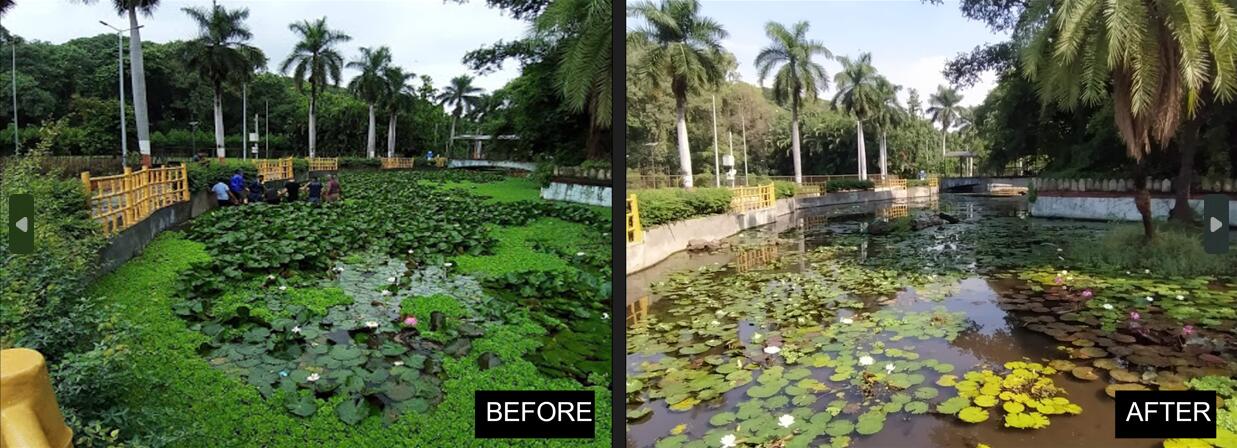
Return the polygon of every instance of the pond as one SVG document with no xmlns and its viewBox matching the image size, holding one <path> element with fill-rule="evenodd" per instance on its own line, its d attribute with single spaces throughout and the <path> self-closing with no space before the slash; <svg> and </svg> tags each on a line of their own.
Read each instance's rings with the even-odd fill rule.
<svg viewBox="0 0 1237 448">
<path fill-rule="evenodd" d="M 1119 389 L 1204 389 L 1210 380 L 1230 384 L 1234 366 L 1232 302 L 1237 298 L 1237 278 L 1161 278 L 1150 272 L 1107 274 L 1072 265 L 1067 256 L 1102 235 L 1109 224 L 1030 219 L 1025 199 L 946 196 L 939 200 L 813 209 L 785 216 L 776 223 L 731 237 L 714 254 L 679 253 L 649 269 L 628 277 L 627 358 L 628 446 L 930 446 L 934 447 L 1017 446 L 1161 446 L 1162 440 L 1113 439 L 1113 402 L 1107 394 Z M 875 219 L 913 227 L 913 221 L 933 225 L 876 236 L 868 228 Z M 928 222 L 942 212 L 960 222 Z"/>
</svg>

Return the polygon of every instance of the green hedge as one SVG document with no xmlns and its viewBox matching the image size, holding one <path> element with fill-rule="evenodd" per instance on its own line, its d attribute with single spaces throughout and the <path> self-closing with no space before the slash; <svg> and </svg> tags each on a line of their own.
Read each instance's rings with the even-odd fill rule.
<svg viewBox="0 0 1237 448">
<path fill-rule="evenodd" d="M 841 179 L 837 180 L 831 180 L 826 183 L 826 192 L 832 192 L 850 190 L 872 190 L 875 186 L 874 182 L 869 180 L 845 179 Z"/>
<path fill-rule="evenodd" d="M 212 160 L 207 160 L 200 162 L 190 162 L 187 166 L 187 172 L 189 179 L 189 187 L 191 192 L 207 190 L 218 180 L 227 181 L 237 169 L 241 169 L 247 179 L 251 179 L 257 176 L 256 166 L 251 161 L 236 159 L 225 159 L 224 161 Z M 296 169 L 294 161 L 294 174 Z"/>
<path fill-rule="evenodd" d="M 354 157 L 339 157 L 339 169 L 357 169 L 366 168 L 377 169 L 381 168 L 381 164 L 380 159 L 376 158 Z"/>
<path fill-rule="evenodd" d="M 697 188 L 693 190 L 687 190 L 675 188 L 643 190 L 636 192 L 639 202 L 639 208 L 642 226 L 649 227 L 694 217 L 725 213 L 729 208 L 732 197 L 731 190 L 724 188 Z"/>
<path fill-rule="evenodd" d="M 795 197 L 798 191 L 798 185 L 791 181 L 774 181 L 776 199 L 792 198 Z"/>
</svg>

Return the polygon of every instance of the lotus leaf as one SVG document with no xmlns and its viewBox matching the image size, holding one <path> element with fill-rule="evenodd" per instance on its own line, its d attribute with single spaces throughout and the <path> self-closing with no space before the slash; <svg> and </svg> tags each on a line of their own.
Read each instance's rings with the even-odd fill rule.
<svg viewBox="0 0 1237 448">
<path fill-rule="evenodd" d="M 962 420 L 969 423 L 977 423 L 985 421 L 989 418 L 989 414 L 987 410 L 977 407 L 967 407 L 958 412 L 958 417 Z"/>
<path fill-rule="evenodd" d="M 1018 412 L 1016 413 L 1010 413 L 1005 416 L 1005 420 L 1004 427 L 1024 429 L 1038 429 L 1047 427 L 1050 423 L 1049 419 L 1043 415 L 1037 412 L 1025 413 Z"/>
</svg>

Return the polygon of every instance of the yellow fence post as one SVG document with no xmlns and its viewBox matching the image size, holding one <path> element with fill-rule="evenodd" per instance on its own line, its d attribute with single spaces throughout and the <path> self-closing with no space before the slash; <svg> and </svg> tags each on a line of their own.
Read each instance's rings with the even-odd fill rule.
<svg viewBox="0 0 1237 448">
<path fill-rule="evenodd" d="M 70 448 L 72 441 L 72 431 L 65 423 L 64 418 L 58 407 L 51 385 L 44 358 L 38 351 L 22 348 L 0 350 L 0 448 Z"/>
<path fill-rule="evenodd" d="M 181 183 L 181 187 L 183 190 L 182 200 L 186 201 L 190 201 L 190 193 L 188 183 L 187 173 L 187 169 L 186 165 L 182 164 L 180 168 Z"/>
<path fill-rule="evenodd" d="M 630 194 L 627 200 L 626 229 L 626 240 L 628 244 L 642 242 L 643 238 L 642 226 L 640 220 L 638 204 L 638 197 L 634 194 Z"/>
</svg>

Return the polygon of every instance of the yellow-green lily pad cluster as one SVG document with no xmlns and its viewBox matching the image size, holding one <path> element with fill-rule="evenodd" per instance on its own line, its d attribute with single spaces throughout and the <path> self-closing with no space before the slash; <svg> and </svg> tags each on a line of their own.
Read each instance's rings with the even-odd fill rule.
<svg viewBox="0 0 1237 448">
<path fill-rule="evenodd" d="M 1049 415 L 1078 414 L 1082 412 L 1081 407 L 1065 398 L 1065 391 L 1057 386 L 1049 376 L 1058 372 L 1055 368 L 1032 362 L 1015 361 L 1005 363 L 1004 367 L 1007 372 L 997 373 L 992 370 L 970 371 L 964 374 L 961 381 L 957 381 L 953 386 L 958 392 L 958 396 L 945 401 L 937 408 L 940 413 L 954 414 L 963 421 L 970 423 L 978 423 L 988 420 L 991 412 L 1000 409 L 1004 414 L 1004 427 L 1023 429 L 1040 429 L 1050 425 Z"/>
</svg>

